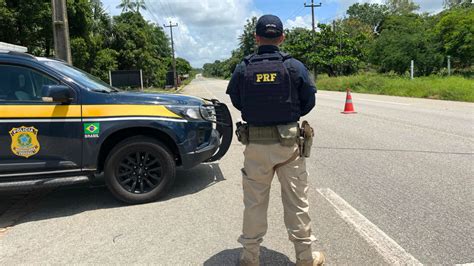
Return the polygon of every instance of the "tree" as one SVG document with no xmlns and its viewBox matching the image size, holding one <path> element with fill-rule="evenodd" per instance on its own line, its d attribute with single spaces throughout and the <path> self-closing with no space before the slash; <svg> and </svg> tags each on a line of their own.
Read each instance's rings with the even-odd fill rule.
<svg viewBox="0 0 474 266">
<path fill-rule="evenodd" d="M 67 12 L 69 23 L 69 30 L 70 36 L 75 37 L 81 37 L 85 39 L 87 38 L 92 28 L 93 24 L 93 10 L 92 3 L 88 0 L 67 0 Z"/>
<path fill-rule="evenodd" d="M 254 33 L 255 34 L 257 19 L 255 16 L 250 19 L 247 19 L 247 22 L 245 26 L 244 25 L 244 30 L 242 34 L 239 38 L 239 48 L 242 55 L 247 55 L 252 54 L 255 50 L 257 45 L 256 44 Z"/>
<path fill-rule="evenodd" d="M 224 62 L 220 61 L 221 60 L 217 60 L 213 62 L 215 63 L 210 63 L 204 64 L 203 69 L 203 75 L 209 77 L 226 77 L 226 71 L 224 66 Z"/>
<path fill-rule="evenodd" d="M 386 6 L 387 6 L 390 13 L 393 14 L 400 15 L 412 13 L 420 8 L 419 4 L 415 4 L 412 0 L 386 0 Z"/>
<path fill-rule="evenodd" d="M 118 52 L 117 60 L 118 62 L 118 69 L 127 70 L 142 69 L 144 74 L 144 81 L 146 86 L 164 86 L 168 69 L 171 54 L 170 43 L 165 34 L 162 28 L 148 22 L 138 13 L 134 12 L 127 12 L 115 17 L 114 18 L 113 33 L 114 37 L 111 48 Z"/>
<path fill-rule="evenodd" d="M 472 1 L 470 0 L 444 0 L 443 3 L 444 7 L 449 9 L 454 8 L 462 7 L 467 8 L 471 6 L 472 5 Z"/>
<path fill-rule="evenodd" d="M 176 68 L 178 75 L 182 75 L 189 74 L 189 73 L 192 69 L 191 65 L 190 64 L 187 60 L 178 57 L 176 60 Z"/>
<path fill-rule="evenodd" d="M 135 4 L 136 10 L 137 11 L 135 12 L 140 13 L 140 9 L 146 10 L 146 8 L 145 1 L 143 0 L 136 0 L 134 6 Z"/>
<path fill-rule="evenodd" d="M 73 59 L 74 66 L 84 70 L 89 70 L 89 63 L 91 58 L 88 45 L 84 39 L 80 37 L 75 38 L 71 39 L 70 43 L 71 47 L 71 51 Z"/>
<path fill-rule="evenodd" d="M 434 28 L 435 33 L 442 52 L 445 55 L 449 55 L 452 57 L 453 65 L 459 67 L 470 67 L 474 62 L 474 11 L 473 7 L 468 9 L 454 9 L 447 12 L 443 13 L 441 18 Z"/>
<path fill-rule="evenodd" d="M 17 37 L 16 33 L 15 35 L 16 17 L 17 15 L 14 9 L 8 6 L 6 1 L 4 0 L 0 0 L 0 25 L 2 25 L 2 27 L 0 27 L 0 40 L 6 42 L 19 44 Z"/>
<path fill-rule="evenodd" d="M 443 57 L 438 51 L 437 43 L 434 41 L 434 37 L 430 30 L 432 26 L 432 22 L 429 17 L 412 14 L 392 16 L 387 18 L 381 28 L 381 34 L 376 40 L 371 50 L 370 61 L 374 64 L 379 66 L 379 72 L 386 72 L 395 71 L 396 73 L 403 74 L 409 70 L 411 60 L 415 60 L 415 72 L 419 75 L 428 75 L 439 69 L 442 63 Z"/>
<path fill-rule="evenodd" d="M 359 64 L 363 56 L 361 49 L 355 39 L 350 37 L 348 33 L 341 30 L 333 31 L 329 25 L 321 24 L 317 24 L 321 31 L 314 33 L 308 29 L 298 28 L 288 31 L 287 29 L 287 39 L 281 48 L 288 52 L 294 57 L 300 60 L 306 65 L 319 71 L 326 73 L 330 76 L 345 75 L 354 73 L 358 70 Z"/>
<path fill-rule="evenodd" d="M 0 0 L 0 20 L 2 23 L 0 29 L 0 40 L 11 43 L 28 47 L 28 51 L 36 55 L 49 56 L 52 54 L 52 34 L 51 11 L 51 2 L 46 0 L 37 1 L 15 0 Z"/>
<path fill-rule="evenodd" d="M 108 75 L 109 71 L 117 70 L 118 68 L 118 61 L 117 63 L 118 52 L 112 49 L 106 48 L 107 49 L 100 50 L 97 54 L 94 60 L 94 64 L 91 70 L 91 74 L 96 76 L 100 78 L 104 81 L 107 82 L 109 79 Z"/>
<path fill-rule="evenodd" d="M 378 29 L 380 25 L 387 15 L 388 11 L 388 7 L 384 5 L 364 3 L 364 4 L 355 3 L 348 8 L 347 13 L 350 19 L 356 19 L 368 25 L 370 25 L 374 33 L 378 34 L 379 33 Z"/>
<path fill-rule="evenodd" d="M 124 12 L 133 11 L 135 8 L 136 2 L 133 1 L 135 0 L 121 0 L 121 3 L 115 8 L 121 8 L 123 13 Z"/>
<path fill-rule="evenodd" d="M 371 26 L 356 19 L 347 18 L 349 19 L 344 19 L 337 24 L 336 25 L 338 30 L 342 30 L 346 34 L 348 38 L 354 41 L 354 46 L 359 50 L 360 54 L 358 57 L 361 62 L 368 62 L 368 58 L 370 51 L 371 46 L 373 43 L 376 37 L 373 33 Z"/>
</svg>

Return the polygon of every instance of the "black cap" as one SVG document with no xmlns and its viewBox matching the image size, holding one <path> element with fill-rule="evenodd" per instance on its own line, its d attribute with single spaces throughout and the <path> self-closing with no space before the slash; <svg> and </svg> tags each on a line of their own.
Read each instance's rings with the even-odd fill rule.
<svg viewBox="0 0 474 266">
<path fill-rule="evenodd" d="M 273 38 L 280 37 L 283 33 L 283 26 L 282 22 L 277 16 L 271 15 L 262 15 L 258 20 L 256 26 L 256 35 L 268 38 Z"/>
</svg>

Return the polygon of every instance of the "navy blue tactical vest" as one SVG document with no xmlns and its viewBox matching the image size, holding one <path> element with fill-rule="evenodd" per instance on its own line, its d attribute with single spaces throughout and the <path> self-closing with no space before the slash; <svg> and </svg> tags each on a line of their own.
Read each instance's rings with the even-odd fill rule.
<svg viewBox="0 0 474 266">
<path fill-rule="evenodd" d="M 242 93 L 242 119 L 252 125 L 275 125 L 298 121 L 300 117 L 300 105 L 296 90 L 292 92 L 292 83 L 288 69 L 284 66 L 284 61 L 292 57 L 279 52 L 274 53 L 255 54 L 245 58 L 246 67 L 245 76 L 245 82 Z"/>
</svg>

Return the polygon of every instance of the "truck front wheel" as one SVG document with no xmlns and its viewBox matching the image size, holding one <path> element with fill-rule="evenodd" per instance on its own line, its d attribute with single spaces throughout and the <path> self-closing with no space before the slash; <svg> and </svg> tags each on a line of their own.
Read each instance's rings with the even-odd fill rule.
<svg viewBox="0 0 474 266">
<path fill-rule="evenodd" d="M 106 160 L 104 170 L 106 183 L 109 189 L 118 199 L 127 203 L 135 204 L 149 202 L 157 200 L 171 186 L 174 181 L 176 169 L 174 160 L 172 154 L 165 146 L 155 139 L 144 136 L 137 136 L 125 140 L 116 145 L 112 150 Z"/>
</svg>

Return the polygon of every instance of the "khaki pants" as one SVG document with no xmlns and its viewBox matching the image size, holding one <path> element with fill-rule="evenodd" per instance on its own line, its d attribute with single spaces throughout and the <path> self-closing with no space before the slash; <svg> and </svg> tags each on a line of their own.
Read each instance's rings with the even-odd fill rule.
<svg viewBox="0 0 474 266">
<path fill-rule="evenodd" d="M 295 160 L 282 166 L 274 168 L 279 164 L 288 160 L 298 151 L 298 146 L 288 147 L 283 146 L 278 143 L 267 144 L 249 143 L 244 152 L 245 159 L 242 171 L 243 177 L 244 207 L 243 232 L 239 239 L 244 248 L 241 259 L 253 262 L 257 262 L 259 255 L 259 247 L 267 230 L 267 213 L 271 183 L 276 171 L 281 185 L 281 193 L 284 210 L 284 221 L 288 232 L 289 238 L 294 244 L 297 259 L 312 260 L 311 244 L 315 239 L 311 232 L 310 219 L 308 212 L 309 205 L 307 195 L 308 187 L 307 180 L 308 174 L 306 170 L 305 158 L 299 157 Z"/>
</svg>

